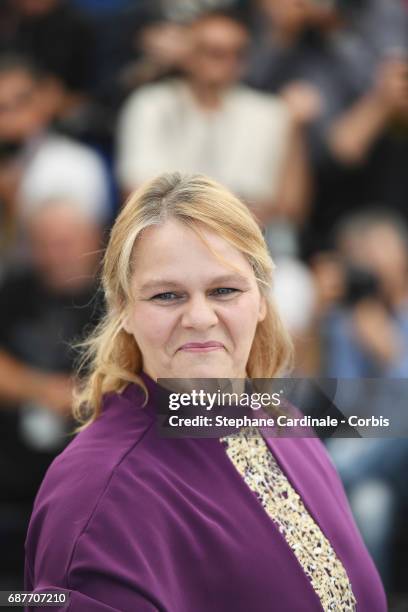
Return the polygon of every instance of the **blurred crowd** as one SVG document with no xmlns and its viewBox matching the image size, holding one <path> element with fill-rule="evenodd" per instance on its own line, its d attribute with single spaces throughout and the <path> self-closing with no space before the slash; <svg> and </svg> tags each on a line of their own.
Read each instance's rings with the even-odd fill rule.
<svg viewBox="0 0 408 612">
<path fill-rule="evenodd" d="M 246 202 L 259 222 L 276 265 L 274 294 L 296 345 L 296 375 L 306 377 L 407 379 L 408 373 L 408 0 L 1 0 L 0 9 L 0 548 L 8 554 L 0 556 L 0 589 L 20 588 L 25 530 L 35 492 L 51 460 L 69 442 L 73 424 L 69 416 L 76 352 L 71 346 L 96 324 L 104 308 L 97 281 L 101 255 L 110 225 L 127 195 L 145 180 L 161 172 L 175 170 L 208 174 L 228 186 Z M 406 572 L 408 534 L 403 518 L 408 508 L 408 442 L 404 439 L 363 440 L 338 438 L 327 443 L 343 479 L 356 518 L 390 595 L 406 590 L 403 579 Z M 375 402 L 376 413 L 385 415 L 389 408 L 391 383 Z M 391 400 L 404 413 L 404 397 Z"/>
</svg>

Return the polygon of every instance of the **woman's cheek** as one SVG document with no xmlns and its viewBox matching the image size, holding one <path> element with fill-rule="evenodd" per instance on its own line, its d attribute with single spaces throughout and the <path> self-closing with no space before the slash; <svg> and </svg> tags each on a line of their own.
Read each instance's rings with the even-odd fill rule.
<svg viewBox="0 0 408 612">
<path fill-rule="evenodd" d="M 149 341 L 156 346 L 160 345 L 165 343 L 170 334 L 175 322 L 175 318 L 174 313 L 170 312 L 170 308 L 166 307 L 158 307 L 153 305 L 149 305 L 139 314 L 139 319 L 141 330 L 144 336 L 149 338 Z"/>
<path fill-rule="evenodd" d="M 257 320 L 259 309 L 259 303 L 251 297 L 241 296 L 245 299 L 241 299 L 234 304 L 231 303 L 224 311 L 224 318 L 230 322 L 234 329 L 239 328 L 241 335 L 245 329 L 251 330 L 256 327 Z M 245 328 L 243 325 L 245 321 Z"/>
</svg>

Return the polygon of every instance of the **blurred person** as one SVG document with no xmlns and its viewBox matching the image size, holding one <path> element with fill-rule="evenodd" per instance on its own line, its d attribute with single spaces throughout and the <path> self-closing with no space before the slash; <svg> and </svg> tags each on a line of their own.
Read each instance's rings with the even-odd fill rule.
<svg viewBox="0 0 408 612">
<path fill-rule="evenodd" d="M 228 8 L 237 5 L 236 0 L 187 0 L 176 1 L 158 0 L 150 9 L 150 14 L 142 26 L 136 24 L 132 44 L 132 55 L 121 70 L 119 80 L 122 89 L 128 94 L 134 89 L 148 83 L 165 77 L 178 76 L 182 71 L 191 48 L 189 23 L 205 12 Z"/>
<path fill-rule="evenodd" d="M 407 61 L 408 40 L 401 32 L 402 11 L 397 1 L 364 3 L 366 15 L 371 14 L 368 5 L 375 8 L 377 28 L 388 29 L 380 45 L 380 37 L 372 34 L 369 42 L 364 33 L 369 28 L 360 21 L 362 13 L 347 3 L 306 0 L 281 3 L 276 0 L 258 0 L 257 6 L 252 57 L 248 73 L 248 83 L 263 90 L 281 94 L 307 127 L 308 149 L 316 180 L 316 190 L 312 214 L 305 232 L 306 248 L 315 251 L 329 246 L 327 238 L 334 223 L 344 214 L 370 202 L 376 197 L 403 211 L 408 187 L 403 169 L 403 160 L 408 148 L 408 142 L 397 122 L 406 122 L 408 98 Z M 372 44 L 375 37 L 378 47 Z"/>
<path fill-rule="evenodd" d="M 252 66 L 253 78 L 259 80 L 259 86 L 273 88 L 279 86 L 279 78 L 291 81 L 296 75 L 292 70 L 304 70 L 307 63 L 312 69 L 312 60 L 317 61 L 317 57 L 313 58 L 313 45 L 320 45 L 320 50 L 326 53 L 338 53 L 349 59 L 350 77 L 356 81 L 359 76 L 362 80 L 361 86 L 366 87 L 373 75 L 376 64 L 393 51 L 406 51 L 408 43 L 406 27 L 408 22 L 400 0 L 289 0 L 283 4 L 276 0 L 255 0 L 252 2 L 254 26 L 261 39 L 254 40 L 254 50 L 259 52 L 266 63 Z M 308 57 L 303 65 L 296 51 L 297 44 L 302 46 Z M 293 62 L 286 63 L 290 73 L 285 77 L 284 71 L 278 67 L 284 58 Z M 323 61 L 320 68 L 324 68 Z"/>
<path fill-rule="evenodd" d="M 114 118 L 119 107 L 132 86 L 136 87 L 141 82 L 150 78 L 150 74 L 159 66 L 162 55 L 156 63 L 155 54 L 151 58 L 142 41 L 144 29 L 160 24 L 165 25 L 160 5 L 160 0 L 85 0 L 70 0 L 77 10 L 91 22 L 94 35 L 92 47 L 93 58 L 90 85 L 91 102 L 97 103 L 87 107 L 91 109 L 95 107 L 106 114 L 105 129 L 110 132 L 114 125 Z M 161 46 L 159 39 L 157 43 L 160 48 L 166 46 L 166 39 Z M 88 112 L 88 120 L 92 120 L 92 113 Z M 164 30 L 162 35 L 167 38 Z M 99 112 L 102 119 L 104 114 Z"/>
<path fill-rule="evenodd" d="M 342 216 L 346 210 L 358 209 L 362 205 L 369 206 L 373 200 L 379 201 L 402 215 L 407 223 L 406 205 L 408 194 L 408 183 L 405 169 L 408 152 L 408 17 L 405 13 L 400 0 L 362 0 L 358 3 L 348 2 L 338 3 L 344 24 L 337 35 L 337 46 L 356 74 L 360 76 L 360 88 L 356 89 L 349 105 L 335 116 L 327 132 L 327 141 L 332 160 L 337 167 L 328 178 L 325 190 L 322 186 L 321 201 L 329 198 L 344 179 L 347 192 L 338 191 L 343 200 L 337 199 L 337 217 Z"/>
<path fill-rule="evenodd" d="M 91 19 L 83 12 L 77 10 L 67 0 L 8 0 L 9 24 L 4 30 L 0 42 L 0 48 L 6 53 L 15 53 L 25 55 L 42 68 L 48 76 L 48 88 L 53 91 L 55 110 L 54 120 L 60 131 L 87 144 L 97 147 L 104 152 L 109 153 L 112 147 L 112 116 L 107 107 L 95 98 L 95 78 L 100 65 L 98 54 L 98 42 L 96 29 Z"/>
<path fill-rule="evenodd" d="M 345 328 L 341 336 L 345 342 L 349 342 L 349 349 L 343 347 L 347 353 L 343 354 L 338 343 L 326 362 L 329 370 L 339 376 L 351 375 L 357 377 L 383 376 L 402 377 L 408 375 L 408 229 L 403 220 L 389 211 L 374 210 L 357 213 L 343 220 L 338 226 L 336 243 L 340 254 L 355 271 L 354 277 L 349 275 L 345 287 L 346 295 L 343 301 L 343 309 L 347 316 L 352 314 L 352 329 Z"/>
<path fill-rule="evenodd" d="M 289 0 L 284 3 L 274 0 L 258 0 L 253 3 L 252 25 L 254 36 L 252 42 L 250 60 L 248 67 L 248 79 L 251 84 L 258 88 L 268 91 L 277 92 L 287 84 L 299 80 L 304 72 L 311 69 L 315 61 L 315 50 L 313 46 L 321 41 L 312 39 L 311 34 L 316 34 L 312 26 L 322 23 L 316 18 L 313 0 Z"/>
<path fill-rule="evenodd" d="M 46 76 L 32 61 L 22 56 L 4 55 L 0 57 L 0 198 L 9 218 L 9 234 L 16 234 L 15 211 L 21 200 L 37 198 L 38 185 L 42 185 L 40 199 L 44 197 L 59 197 L 73 193 L 90 206 L 105 208 L 105 218 L 109 217 L 111 204 L 106 170 L 98 155 L 87 147 L 54 132 L 49 128 L 54 114 L 54 99 Z M 8 241 L 11 251 L 13 242 L 10 237 Z M 17 251 L 21 246 L 17 239 Z"/>
<path fill-rule="evenodd" d="M 254 41 L 254 60 L 249 70 L 249 79 L 252 84 L 262 89 L 275 92 L 284 90 L 290 103 L 292 90 L 300 97 L 304 95 L 303 103 L 307 109 L 312 92 L 317 98 L 316 107 L 308 120 L 321 122 L 322 137 L 326 136 L 326 145 L 334 157 L 346 163 L 357 163 L 363 159 L 369 147 L 385 126 L 391 114 L 407 111 L 407 94 L 406 83 L 408 36 L 400 32 L 402 12 L 397 10 L 399 0 L 387 2 L 393 17 L 387 39 L 370 63 L 368 51 L 362 48 L 363 26 L 358 37 L 352 23 L 344 20 L 354 14 L 349 5 L 330 0 L 323 2 L 315 0 L 290 0 L 283 4 L 277 0 L 258 0 L 259 17 L 263 17 L 263 35 Z M 358 4 L 379 4 L 384 7 L 383 0 L 370 1 Z M 381 12 L 377 18 L 384 29 L 385 17 Z M 344 142 L 351 132 L 355 138 L 349 137 L 350 142 Z M 295 106 L 301 113 L 301 103 Z M 367 98 L 357 99 L 368 92 Z M 263 72 L 257 75 L 257 69 Z"/>
<path fill-rule="evenodd" d="M 78 435 L 51 465 L 37 495 L 26 541 L 26 590 L 69 589 L 71 612 L 94 611 L 243 612 L 339 610 L 385 612 L 386 600 L 378 576 L 355 527 L 341 484 L 320 440 L 310 437 L 280 439 L 261 428 L 234 428 L 226 435 L 173 437 L 159 434 L 160 409 L 168 409 L 170 397 L 162 378 L 209 379 L 212 390 L 221 376 L 241 389 L 250 378 L 272 378 L 287 373 L 291 360 L 291 342 L 270 295 L 273 265 L 259 227 L 247 207 L 220 184 L 204 176 L 174 173 L 157 176 L 132 194 L 116 219 L 105 254 L 102 280 L 108 308 L 102 323 L 85 343 L 87 369 L 76 394 L 75 413 L 81 426 Z"/>
<path fill-rule="evenodd" d="M 399 379 L 408 378 L 408 230 L 402 219 L 388 211 L 372 210 L 346 217 L 337 227 L 336 242 L 340 255 L 347 264 L 346 268 L 331 271 L 331 278 L 338 278 L 331 286 L 342 287 L 342 295 L 337 292 L 338 303 L 327 304 L 327 310 L 322 320 L 323 360 L 323 375 L 340 379 L 339 384 L 344 386 L 343 395 L 349 393 L 350 413 L 359 412 L 359 405 L 370 405 L 370 414 L 388 416 L 392 421 L 393 431 L 406 429 L 406 402 Z M 408 465 L 408 445 L 406 439 L 379 439 L 368 438 L 360 440 L 331 439 L 328 446 L 348 492 L 352 508 L 369 549 L 388 589 L 394 587 L 392 569 L 393 545 L 401 509 L 408 504 L 406 481 L 406 472 Z M 373 395 L 364 379 L 383 378 L 381 386 L 377 384 Z M 348 393 L 348 378 L 361 380 L 358 386 L 353 382 Z M 341 260 L 337 258 L 337 267 L 342 267 Z"/>
<path fill-rule="evenodd" d="M 93 35 L 91 23 L 84 15 L 76 11 L 69 3 L 62 0 L 8 0 L 9 9 L 11 13 L 8 36 L 5 32 L 1 44 L 2 52 L 11 51 L 28 56 L 47 72 L 56 75 L 67 85 L 67 89 L 73 93 L 85 92 L 90 86 L 92 62 Z"/>
<path fill-rule="evenodd" d="M 18 191 L 21 177 L 27 156 L 26 150 L 32 147 L 32 143 L 46 127 L 50 120 L 50 111 L 46 95 L 42 88 L 43 78 L 41 71 L 30 61 L 18 56 L 2 55 L 0 59 L 0 196 L 3 220 L 2 227 L 2 239 L 3 263 L 7 254 L 7 250 L 13 242 L 15 225 L 15 210 Z"/>
<path fill-rule="evenodd" d="M 133 36 L 132 53 L 133 57 L 129 59 L 120 71 L 119 80 L 122 92 L 127 96 L 136 88 L 159 79 L 177 74 L 182 68 L 187 56 L 190 51 L 189 30 L 186 24 L 164 21 L 161 15 L 145 24 L 140 28 L 136 28 Z"/>
<path fill-rule="evenodd" d="M 6 276 L 0 286 L 0 541 L 1 549 L 10 552 L 0 560 L 0 576 L 15 573 L 21 584 L 23 563 L 23 537 L 34 497 L 46 470 L 54 457 L 68 442 L 73 423 L 70 414 L 72 399 L 72 373 L 75 356 L 69 345 L 96 323 L 102 311 L 102 301 L 96 289 L 96 275 L 100 255 L 102 232 L 101 220 L 80 203 L 72 200 L 56 200 L 39 203 L 24 212 L 23 222 L 31 252 L 31 266 Z"/>
<path fill-rule="evenodd" d="M 262 94 L 238 83 L 242 70 L 248 42 L 248 32 L 246 26 L 236 18 L 234 12 L 214 11 L 200 16 L 190 25 L 191 48 L 184 66 L 185 76 L 141 88 L 128 99 L 121 113 L 118 128 L 118 176 L 124 191 L 128 192 L 158 172 L 175 169 L 202 172 L 221 180 L 246 201 L 262 224 L 277 228 L 278 220 L 289 226 L 286 233 L 282 230 L 282 250 L 287 248 L 285 240 L 294 241 L 294 227 L 305 219 L 310 191 L 310 178 L 303 149 L 302 130 L 292 120 L 286 105 L 278 97 Z M 275 235 L 269 242 L 278 244 Z"/>
<path fill-rule="evenodd" d="M 371 73 L 377 62 L 384 57 L 397 53 L 406 53 L 408 49 L 408 15 L 404 8 L 404 0 L 359 0 L 355 3 L 351 0 L 342 0 L 340 5 L 349 25 L 348 30 L 343 33 L 345 43 L 350 47 L 349 52 L 353 54 L 355 61 L 362 63 L 362 69 L 368 69 Z"/>
</svg>

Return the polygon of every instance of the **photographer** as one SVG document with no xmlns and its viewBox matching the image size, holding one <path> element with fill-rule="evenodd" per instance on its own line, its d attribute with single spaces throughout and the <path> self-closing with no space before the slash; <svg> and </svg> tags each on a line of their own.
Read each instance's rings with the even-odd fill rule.
<svg viewBox="0 0 408 612">
<path fill-rule="evenodd" d="M 408 238 L 406 225 L 399 217 L 385 211 L 369 211 L 353 215 L 343 220 L 337 231 L 338 257 L 329 261 L 320 261 L 315 268 L 320 285 L 330 286 L 327 276 L 336 277 L 341 296 L 338 306 L 328 307 L 322 326 L 324 375 L 338 379 L 343 395 L 347 394 L 351 412 L 359 414 L 366 409 L 370 414 L 390 417 L 396 432 L 406 426 L 406 398 L 402 392 L 402 382 L 394 379 L 406 378 L 408 374 Z M 392 543 L 397 531 L 402 506 L 407 503 L 404 475 L 408 464 L 408 447 L 406 439 L 401 438 L 366 438 L 354 440 L 330 439 L 328 446 L 348 492 L 351 506 L 364 538 L 387 587 L 390 583 L 393 555 Z M 384 379 L 372 391 L 368 379 Z M 343 379 L 353 379 L 352 384 Z"/>
</svg>

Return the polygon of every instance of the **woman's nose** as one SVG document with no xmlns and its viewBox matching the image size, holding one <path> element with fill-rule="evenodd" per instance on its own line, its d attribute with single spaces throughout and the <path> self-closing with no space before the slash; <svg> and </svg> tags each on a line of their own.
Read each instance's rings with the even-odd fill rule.
<svg viewBox="0 0 408 612">
<path fill-rule="evenodd" d="M 215 310 L 215 305 L 211 304 L 210 300 L 205 296 L 199 296 L 195 297 L 191 297 L 186 303 L 183 312 L 181 322 L 182 326 L 201 330 L 205 330 L 217 324 L 218 322 L 218 317 Z"/>
</svg>

